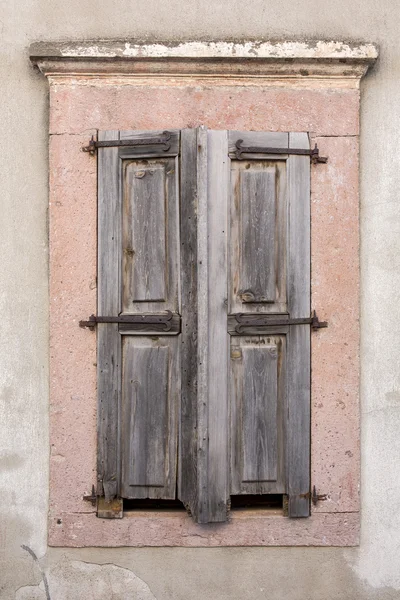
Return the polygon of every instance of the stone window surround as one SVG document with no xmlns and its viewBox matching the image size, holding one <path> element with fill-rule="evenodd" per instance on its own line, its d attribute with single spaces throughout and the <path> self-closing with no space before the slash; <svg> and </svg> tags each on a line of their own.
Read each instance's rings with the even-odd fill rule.
<svg viewBox="0 0 400 600">
<path fill-rule="evenodd" d="M 359 81 L 378 56 L 373 44 L 356 45 L 322 42 L 187 42 L 179 44 L 141 44 L 125 42 L 41 43 L 31 45 L 31 59 L 47 77 L 50 85 L 50 376 L 51 457 L 49 544 L 53 546 L 277 546 L 281 545 L 352 546 L 359 542 L 359 282 L 358 175 Z M 313 506 L 309 519 L 289 519 L 274 511 L 234 511 L 228 524 L 197 525 L 185 513 L 143 512 L 126 515 L 122 520 L 97 519 L 94 508 L 82 499 L 96 481 L 96 334 L 78 328 L 78 321 L 96 312 L 96 159 L 79 151 L 98 129 L 155 129 L 193 127 L 202 124 L 215 129 L 239 129 L 308 131 L 323 155 L 329 157 L 328 165 L 313 165 L 311 179 L 312 307 L 317 309 L 320 319 L 329 321 L 329 328 L 312 334 L 311 455 L 311 483 L 328 498 Z"/>
</svg>

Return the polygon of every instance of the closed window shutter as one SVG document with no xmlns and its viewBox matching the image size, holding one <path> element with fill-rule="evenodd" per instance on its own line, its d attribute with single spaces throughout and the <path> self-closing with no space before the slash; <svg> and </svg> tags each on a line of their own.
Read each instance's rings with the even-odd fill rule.
<svg viewBox="0 0 400 600">
<path fill-rule="evenodd" d="M 119 495 L 125 498 L 180 498 L 198 523 L 226 521 L 231 494 L 288 494 L 289 516 L 309 515 L 310 375 L 310 324 L 287 324 L 288 319 L 310 317 L 310 215 L 310 156 L 266 153 L 265 148 L 310 148 L 307 134 L 211 131 L 201 128 L 172 133 L 168 150 L 150 146 L 99 148 L 99 315 L 168 315 L 173 327 L 167 332 L 125 323 L 102 323 L 98 324 L 99 464 L 100 491 L 108 498 Z M 105 132 L 99 140 L 157 138 L 162 132 Z M 237 143 L 253 151 L 237 154 Z M 265 324 L 265 317 L 280 320 L 277 325 Z M 253 321 L 263 316 L 263 323 Z"/>
<path fill-rule="evenodd" d="M 117 495 L 127 498 L 175 498 L 177 463 L 177 445 L 180 391 L 179 324 L 179 132 L 171 132 L 168 149 L 152 140 L 162 136 L 163 132 L 110 131 L 99 136 L 99 141 L 133 140 L 132 146 L 118 146 L 98 148 L 99 195 L 98 208 L 98 270 L 99 276 L 98 315 L 127 318 L 136 314 L 144 323 L 99 323 L 97 327 L 98 343 L 98 389 L 99 401 L 98 424 L 98 472 L 106 500 Z M 158 314 L 162 322 L 156 323 Z M 162 323 L 167 314 L 167 324 Z"/>
</svg>

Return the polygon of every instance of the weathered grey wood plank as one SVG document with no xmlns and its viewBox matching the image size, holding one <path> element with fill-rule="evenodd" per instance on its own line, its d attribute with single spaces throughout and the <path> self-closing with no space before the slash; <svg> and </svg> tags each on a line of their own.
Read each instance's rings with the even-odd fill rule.
<svg viewBox="0 0 400 600">
<path fill-rule="evenodd" d="M 274 302 L 276 297 L 275 244 L 276 246 L 275 233 L 276 227 L 275 168 L 271 168 L 263 170 L 242 170 L 240 178 L 241 230 L 241 251 L 240 294 L 243 302 L 254 302 L 259 303 Z"/>
<path fill-rule="evenodd" d="M 208 234 L 207 238 L 208 282 L 208 313 L 202 327 L 208 331 L 208 522 L 219 522 L 227 520 L 227 505 L 229 497 L 228 479 L 229 473 L 229 453 L 228 449 L 229 433 L 228 380 L 228 356 L 227 309 L 226 303 L 227 291 L 227 242 L 228 220 L 229 168 L 227 131 L 209 131 L 207 137 L 208 147 L 207 151 L 208 179 L 207 202 Z"/>
<path fill-rule="evenodd" d="M 197 354 L 198 358 L 197 371 L 197 472 L 198 498 L 198 509 L 197 522 L 202 523 L 207 523 L 209 519 L 209 484 L 208 480 L 209 446 L 208 414 L 209 408 L 209 392 L 208 379 L 209 357 L 209 334 L 208 321 L 209 309 L 208 268 L 208 159 L 207 129 L 201 126 L 197 131 L 197 271 L 197 333 L 198 341 Z"/>
<path fill-rule="evenodd" d="M 179 343 L 177 338 L 149 338 L 125 337 L 123 347 L 122 435 L 122 495 L 127 498 L 156 498 L 175 499 L 177 451 L 177 430 L 179 399 L 179 368 L 178 351 Z"/>
<path fill-rule="evenodd" d="M 129 309 L 132 303 L 139 301 L 152 301 L 163 302 L 166 298 L 166 277 L 167 273 L 166 256 L 166 240 L 168 235 L 167 231 L 166 212 L 167 201 L 166 194 L 166 164 L 154 160 L 142 161 L 138 160 L 134 162 L 128 162 L 124 170 L 123 211 L 123 271 L 124 275 L 123 304 L 124 310 Z"/>
<path fill-rule="evenodd" d="M 155 347 L 150 346 L 138 348 L 128 343 L 125 348 L 123 360 L 123 393 L 124 401 L 130 406 L 122 417 L 128 426 L 129 446 L 129 451 L 125 457 L 128 462 L 128 485 L 133 486 L 163 486 L 165 477 L 166 440 L 167 436 L 168 382 L 168 364 L 169 360 L 167 347 Z"/>
<path fill-rule="evenodd" d="M 137 158 L 133 160 L 123 160 L 123 263 L 122 276 L 123 312 L 127 314 L 132 313 L 159 312 L 163 310 L 179 311 L 179 217 L 178 158 L 168 158 L 144 159 Z"/>
<path fill-rule="evenodd" d="M 117 324 L 99 324 L 97 330 L 98 360 L 98 459 L 97 463 L 98 483 L 98 495 L 104 495 L 107 501 L 119 494 L 120 466 L 119 428 L 121 347 Z M 120 168 L 117 148 L 100 148 L 98 154 L 98 314 L 118 315 L 120 309 L 121 222 L 120 181 Z M 118 131 L 110 131 L 99 134 L 99 140 L 118 139 Z"/>
<path fill-rule="evenodd" d="M 194 519 L 197 520 L 198 508 L 197 468 L 197 380 L 198 345 L 197 332 L 197 264 L 198 260 L 197 237 L 197 132 L 194 128 L 181 131 L 181 159 L 180 198 L 181 228 L 180 232 L 181 242 L 181 292 L 182 332 L 180 337 L 181 347 L 181 394 L 178 489 L 178 497 L 190 511 Z"/>
<path fill-rule="evenodd" d="M 242 408 L 243 430 L 243 480 L 250 482 L 275 481 L 277 477 L 277 407 L 278 400 L 277 393 L 277 345 L 264 345 L 266 346 L 253 348 L 243 347 L 243 399 Z"/>
<path fill-rule="evenodd" d="M 309 317 L 310 313 L 310 158 L 306 156 L 299 156 L 291 155 L 288 160 L 289 213 L 290 228 L 289 233 L 289 250 L 288 273 L 289 288 L 288 292 L 289 300 L 289 313 L 292 318 Z M 290 146 L 294 148 L 309 148 L 309 141 L 306 133 L 290 133 Z"/>
<path fill-rule="evenodd" d="M 230 261 L 228 306 L 230 312 L 265 312 L 278 313 L 287 311 L 287 250 L 288 204 L 286 178 L 286 159 L 274 160 L 231 161 L 231 179 L 229 251 Z"/>
<path fill-rule="evenodd" d="M 288 479 L 289 517 L 309 517 L 310 505 L 310 325 L 297 325 L 291 327 L 288 343 L 288 423 L 287 427 L 288 463 Z"/>
<path fill-rule="evenodd" d="M 230 451 L 231 455 L 231 494 L 278 494 L 286 492 L 286 421 L 287 406 L 286 385 L 286 336 L 276 333 L 262 336 L 236 336 L 231 338 L 229 384 L 231 435 Z"/>
<path fill-rule="evenodd" d="M 305 517 L 309 515 L 310 471 L 310 327 L 306 325 L 297 325 L 291 327 L 288 343 L 288 432 L 287 436 L 288 450 L 288 475 L 289 517 Z M 308 317 L 310 313 L 310 161 L 308 157 L 298 156 L 290 156 L 288 163 L 288 174 L 290 205 L 289 210 L 290 218 L 288 279 L 289 283 L 289 311 L 292 318 Z M 291 147 L 309 147 L 308 134 L 294 133 L 289 135 Z"/>
</svg>

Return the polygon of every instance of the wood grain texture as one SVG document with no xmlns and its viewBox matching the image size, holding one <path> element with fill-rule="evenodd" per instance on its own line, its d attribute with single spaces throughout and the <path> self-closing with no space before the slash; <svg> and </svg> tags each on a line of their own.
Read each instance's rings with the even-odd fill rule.
<svg viewBox="0 0 400 600">
<path fill-rule="evenodd" d="M 288 345 L 288 472 L 289 517 L 305 517 L 309 515 L 310 471 L 310 327 L 306 325 L 291 326 Z M 288 163 L 288 174 L 290 205 L 289 210 L 290 219 L 288 276 L 289 284 L 289 311 L 292 318 L 308 317 L 310 313 L 310 161 L 308 157 L 290 156 Z M 299 133 L 294 133 L 289 135 L 291 147 L 309 147 L 308 135 Z"/>
<path fill-rule="evenodd" d="M 178 180 L 179 171 L 178 158 L 165 158 L 124 160 L 122 172 L 123 190 L 123 229 L 122 308 L 124 314 L 135 313 L 159 312 L 164 309 L 179 313 L 179 197 Z"/>
<path fill-rule="evenodd" d="M 241 228 L 241 247 L 240 294 L 243 302 L 253 302 L 257 303 L 274 302 L 276 297 L 275 246 L 275 235 L 276 225 L 275 221 L 276 203 L 275 190 L 276 192 L 275 169 L 271 167 L 264 170 L 242 170 L 240 180 Z"/>
<path fill-rule="evenodd" d="M 98 414 L 97 418 L 98 432 L 98 458 L 97 462 L 98 494 L 104 495 L 108 501 L 119 494 L 120 482 L 120 438 L 119 419 L 121 375 L 121 355 L 120 338 L 117 324 L 99 324 L 97 330 L 98 358 L 97 356 L 98 368 L 97 382 L 98 390 Z M 98 157 L 98 314 L 118 315 L 120 310 L 121 220 L 120 185 L 120 167 L 117 148 L 99 149 Z M 118 139 L 118 131 L 109 131 L 99 135 L 99 140 Z"/>
<path fill-rule="evenodd" d="M 122 432 L 122 496 L 128 498 L 158 498 L 171 499 L 175 498 L 176 483 L 177 439 L 180 379 L 179 374 L 178 339 L 174 338 L 138 338 L 128 336 L 124 338 L 123 351 Z"/>
<path fill-rule="evenodd" d="M 286 377 L 287 366 L 286 353 L 286 336 L 275 333 L 266 336 L 244 335 L 231 337 L 229 391 L 230 402 L 231 440 L 230 448 L 231 458 L 231 494 L 255 494 L 286 493 L 286 414 L 287 410 Z"/>
<path fill-rule="evenodd" d="M 166 298 L 166 249 L 167 227 L 165 210 L 168 203 L 166 196 L 166 169 L 168 165 L 153 160 L 145 161 L 128 162 L 124 169 L 123 210 L 123 271 L 124 275 L 123 304 L 125 310 L 130 308 L 130 303 L 137 301 L 154 301 L 163 302 Z"/>
<path fill-rule="evenodd" d="M 228 306 L 230 312 L 258 312 L 287 313 L 287 249 L 288 207 L 286 165 L 286 159 L 274 160 L 264 160 L 256 159 L 240 161 L 231 159 L 230 212 L 229 235 L 229 285 Z"/>
<path fill-rule="evenodd" d="M 242 416 L 243 430 L 243 478 L 245 482 L 272 481 L 277 480 L 277 407 L 278 401 L 277 392 L 278 364 L 277 348 L 274 344 L 251 348 L 242 346 L 243 362 Z"/>
<path fill-rule="evenodd" d="M 184 504 L 196 521 L 198 512 L 197 469 L 197 374 L 198 349 L 197 328 L 197 264 L 198 258 L 197 235 L 197 132 L 194 128 L 181 131 L 181 176 L 180 180 L 181 244 L 181 290 L 182 332 L 180 337 L 181 349 L 181 402 L 179 435 L 178 490 L 178 497 Z"/>
<path fill-rule="evenodd" d="M 209 458 L 209 437 L 208 422 L 209 400 L 208 372 L 209 362 L 209 332 L 208 323 L 209 309 L 208 270 L 208 168 L 207 154 L 208 152 L 207 133 L 205 126 L 197 129 L 197 269 L 197 336 L 198 340 L 197 353 L 197 470 L 198 505 L 197 523 L 207 523 L 209 518 L 208 502 L 209 494 L 208 468 Z"/>
<path fill-rule="evenodd" d="M 229 475 L 229 450 L 228 360 L 227 307 L 226 303 L 227 291 L 227 243 L 229 176 L 228 141 L 226 131 L 209 131 L 207 138 L 208 145 L 207 154 L 208 171 L 207 194 L 207 206 L 208 230 L 207 243 L 208 277 L 208 309 L 206 321 L 201 327 L 208 328 L 208 522 L 220 522 L 227 520 L 227 505 L 229 497 L 228 479 Z"/>
</svg>

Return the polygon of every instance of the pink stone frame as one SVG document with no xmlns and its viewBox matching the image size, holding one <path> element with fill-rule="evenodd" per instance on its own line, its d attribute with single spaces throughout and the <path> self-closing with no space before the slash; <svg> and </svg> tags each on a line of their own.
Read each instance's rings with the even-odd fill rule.
<svg viewBox="0 0 400 600">
<path fill-rule="evenodd" d="M 316 78 L 304 76 L 227 77 L 226 72 L 212 78 L 199 76 L 132 75 L 109 70 L 105 73 L 88 62 L 86 69 L 72 61 L 68 68 L 42 66 L 50 81 L 50 374 L 51 458 L 49 544 L 53 546 L 277 546 L 281 545 L 348 546 L 359 544 L 359 469 L 360 465 L 359 420 L 359 208 L 358 189 L 359 81 L 366 68 L 354 75 L 329 76 L 329 64 L 325 65 L 325 75 Z M 121 520 L 98 519 L 91 504 L 82 499 L 96 481 L 96 333 L 79 328 L 78 322 L 96 311 L 96 208 L 97 202 L 96 159 L 80 150 L 98 130 L 138 129 L 143 130 L 194 127 L 202 124 L 214 129 L 282 131 L 308 131 L 329 163 L 312 166 L 311 186 L 312 240 L 312 304 L 320 319 L 329 321 L 329 327 L 312 334 L 312 413 L 311 481 L 318 493 L 328 497 L 314 505 L 309 519 L 288 519 L 277 511 L 252 510 L 232 513 L 228 524 L 197 525 L 185 513 L 143 512 L 127 515 Z"/>
</svg>

